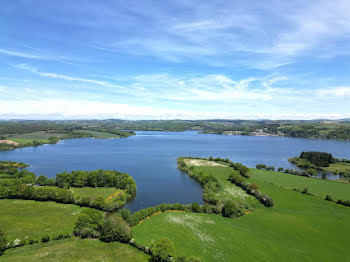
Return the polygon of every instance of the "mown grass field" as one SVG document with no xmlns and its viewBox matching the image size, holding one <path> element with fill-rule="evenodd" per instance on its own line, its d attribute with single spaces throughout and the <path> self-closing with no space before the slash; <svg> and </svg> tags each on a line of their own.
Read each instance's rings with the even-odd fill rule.
<svg viewBox="0 0 350 262">
<path fill-rule="evenodd" d="M 251 169 L 252 175 L 251 180 L 259 185 L 262 182 L 272 183 L 276 185 L 285 187 L 291 189 L 295 188 L 301 190 L 308 187 L 308 190 L 311 194 L 316 195 L 324 199 L 328 193 L 333 199 L 337 199 L 350 200 L 350 184 L 327 180 L 312 178 L 282 173 L 255 169 Z"/>
<path fill-rule="evenodd" d="M 107 262 L 111 261 L 132 262 L 144 262 L 149 261 L 149 256 L 127 244 L 123 244 L 118 242 L 108 243 L 104 243 L 96 239 L 86 239 L 70 238 L 72 239 L 67 239 L 49 242 L 44 244 L 40 243 L 7 250 L 0 258 L 1 261 L 8 262 L 16 261 L 20 262 L 53 261 L 65 261 L 69 262 L 74 261 L 102 261 Z"/>
<path fill-rule="evenodd" d="M 303 194 L 271 183 L 270 178 L 265 181 L 262 176 L 257 178 L 260 174 L 254 173 L 250 181 L 257 183 L 261 191 L 269 195 L 274 201 L 275 205 L 271 208 L 258 207 L 254 212 L 235 219 L 225 218 L 219 215 L 190 213 L 163 213 L 146 220 L 133 229 L 136 242 L 149 246 L 151 241 L 159 237 L 168 237 L 175 243 L 177 255 L 194 255 L 200 257 L 206 261 L 310 261 L 350 261 L 350 256 L 348 245 L 350 238 L 350 208 L 346 207 L 315 197 Z M 223 176 L 224 168 L 217 168 L 215 168 L 217 176 Z M 304 187 L 308 186 L 308 182 L 313 180 L 309 179 L 304 182 Z M 276 174 L 281 176 L 286 174 Z M 336 182 L 327 182 L 331 184 Z"/>
<path fill-rule="evenodd" d="M 73 232 L 76 218 L 82 208 L 75 205 L 61 204 L 53 202 L 43 202 L 28 200 L 12 200 L 4 199 L 0 201 L 0 228 L 7 234 L 8 241 L 12 241 L 16 239 L 24 240 L 26 236 L 30 239 L 39 240 L 45 235 L 49 235 L 50 237 L 54 237 L 61 233 L 67 234 Z"/>
<path fill-rule="evenodd" d="M 93 188 L 91 187 L 85 187 L 79 188 L 75 187 L 71 187 L 69 190 L 73 192 L 74 196 L 79 198 L 88 197 L 93 197 L 91 196 L 100 197 L 106 199 L 110 196 L 117 193 L 118 192 L 122 192 L 123 190 L 118 189 L 111 187 L 112 188 L 100 187 Z"/>
<path fill-rule="evenodd" d="M 250 195 L 246 194 L 246 192 L 229 181 L 228 180 L 229 175 L 232 173 L 232 168 L 226 167 L 202 166 L 198 166 L 194 169 L 206 174 L 215 176 L 221 185 L 221 190 L 220 188 L 219 192 L 215 194 L 224 202 L 229 200 L 233 200 L 237 202 L 242 204 L 242 206 L 258 207 L 261 206 L 260 202 Z"/>
<path fill-rule="evenodd" d="M 117 138 L 120 136 L 113 134 L 105 132 L 96 131 L 90 130 L 77 130 L 73 132 L 80 133 L 86 133 L 96 138 L 104 139 Z"/>
</svg>

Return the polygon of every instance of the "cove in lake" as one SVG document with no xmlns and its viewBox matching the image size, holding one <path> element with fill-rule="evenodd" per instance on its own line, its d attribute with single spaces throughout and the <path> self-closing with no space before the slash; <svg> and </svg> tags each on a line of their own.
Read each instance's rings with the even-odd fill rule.
<svg viewBox="0 0 350 262">
<path fill-rule="evenodd" d="M 287 160 L 291 157 L 297 156 L 303 151 L 322 151 L 331 153 L 338 158 L 350 158 L 350 141 L 340 141 L 278 137 L 231 136 L 207 134 L 199 134 L 195 131 L 177 132 L 165 132 L 137 131 L 135 136 L 121 139 L 96 139 L 88 138 L 64 140 L 55 145 L 48 145 L 22 148 L 11 151 L 0 151 L 0 160 L 10 160 L 24 162 L 30 165 L 29 170 L 39 175 L 43 174 L 49 177 L 54 177 L 58 172 L 78 170 L 113 169 L 130 174 L 135 179 L 137 186 L 137 197 L 126 206 L 133 211 L 162 203 L 181 203 L 186 204 L 195 202 L 203 204 L 201 188 L 199 184 L 177 170 L 176 157 L 183 156 L 206 157 L 211 156 L 215 157 L 228 158 L 235 162 L 240 162 L 250 167 L 255 167 L 256 164 L 261 163 L 277 167 L 290 168 L 294 167 Z"/>
</svg>

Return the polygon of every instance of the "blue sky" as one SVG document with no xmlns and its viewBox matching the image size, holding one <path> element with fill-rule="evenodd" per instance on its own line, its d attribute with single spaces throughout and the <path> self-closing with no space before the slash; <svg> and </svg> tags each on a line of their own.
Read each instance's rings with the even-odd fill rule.
<svg viewBox="0 0 350 262">
<path fill-rule="evenodd" d="M 49 119 L 110 118 L 137 119 L 207 119 L 211 118 L 246 119 L 304 119 L 327 118 L 333 119 L 350 117 L 350 0 L 272 1 L 198 1 L 182 0 L 168 1 L 62 0 L 58 1 L 36 0 L 2 0 L 0 11 L 0 118 Z"/>
</svg>

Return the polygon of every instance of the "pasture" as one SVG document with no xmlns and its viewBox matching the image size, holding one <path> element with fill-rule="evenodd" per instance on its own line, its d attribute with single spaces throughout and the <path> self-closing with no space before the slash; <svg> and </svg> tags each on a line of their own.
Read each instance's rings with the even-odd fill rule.
<svg viewBox="0 0 350 262">
<path fill-rule="evenodd" d="M 81 208 L 75 205 L 67 204 L 60 204 L 53 202 L 43 202 L 28 200 L 18 200 L 2 199 L 0 202 L 0 221 L 1 229 L 6 233 L 8 241 L 12 241 L 16 239 L 24 240 L 27 236 L 28 239 L 40 240 L 43 236 L 47 235 L 51 237 L 55 237 L 60 233 L 69 234 L 73 231 L 77 215 L 80 213 Z"/>
<path fill-rule="evenodd" d="M 271 196 L 275 204 L 272 208 L 258 207 L 254 212 L 241 217 L 232 219 L 212 214 L 202 214 L 181 212 L 177 213 L 163 213 L 146 220 L 134 228 L 134 237 L 137 243 L 149 246 L 151 241 L 159 237 L 167 237 L 175 243 L 177 255 L 192 255 L 200 257 L 205 261 L 347 261 L 349 257 L 348 244 L 350 240 L 350 208 L 339 205 L 316 197 L 303 194 L 272 183 L 275 177 L 264 180 L 265 176 L 252 170 L 254 175 L 249 180 L 258 184 L 262 192 Z M 216 167 L 209 167 L 216 169 L 216 177 L 226 177 L 226 168 Z M 314 180 L 310 179 L 304 181 L 304 187 Z M 287 176 L 284 174 L 276 174 L 276 176 Z M 332 184 L 336 182 L 327 182 Z"/>
<path fill-rule="evenodd" d="M 45 243 L 40 243 L 7 250 L 1 258 L 1 261 L 6 262 L 19 261 L 17 262 L 55 261 L 69 262 L 72 261 L 94 261 L 98 262 L 102 261 L 107 262 L 115 261 L 136 262 L 144 262 L 149 261 L 149 256 L 127 244 L 123 244 L 118 242 L 108 243 L 104 243 L 96 239 L 85 239 L 71 238 L 56 241 L 52 241 Z"/>
<path fill-rule="evenodd" d="M 290 189 L 295 189 L 303 190 L 304 188 L 308 188 L 308 191 L 312 194 L 320 197 L 324 199 L 328 193 L 333 199 L 337 199 L 350 200 L 350 183 L 342 183 L 334 181 L 314 178 L 310 178 L 306 177 L 283 173 L 256 169 L 251 169 L 252 174 L 251 181 L 259 185 L 262 182 L 270 183 Z"/>
</svg>

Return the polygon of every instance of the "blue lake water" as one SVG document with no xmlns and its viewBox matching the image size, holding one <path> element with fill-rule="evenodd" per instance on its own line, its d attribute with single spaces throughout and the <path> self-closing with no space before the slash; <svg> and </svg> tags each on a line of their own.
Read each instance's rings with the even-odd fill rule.
<svg viewBox="0 0 350 262">
<path fill-rule="evenodd" d="M 126 206 L 133 211 L 162 203 L 190 203 L 194 202 L 203 203 L 201 188 L 199 184 L 177 170 L 176 158 L 180 156 L 214 157 L 229 158 L 235 162 L 240 162 L 250 167 L 255 167 L 259 162 L 277 167 L 292 168 L 287 158 L 299 155 L 301 151 L 307 151 L 311 150 L 328 152 L 339 158 L 350 158 L 350 142 L 325 140 L 288 138 L 282 137 L 227 136 L 223 135 L 199 134 L 195 131 L 177 132 L 163 132 L 137 131 L 136 136 L 120 139 L 98 139 L 86 138 L 61 141 L 57 144 L 23 148 L 10 151 L 0 151 L 0 160 L 9 160 L 25 162 L 30 165 L 29 169 L 38 175 L 42 174 L 52 178 L 58 172 L 77 170 L 112 169 L 128 173 L 135 179 L 137 186 L 137 197 Z"/>
</svg>

